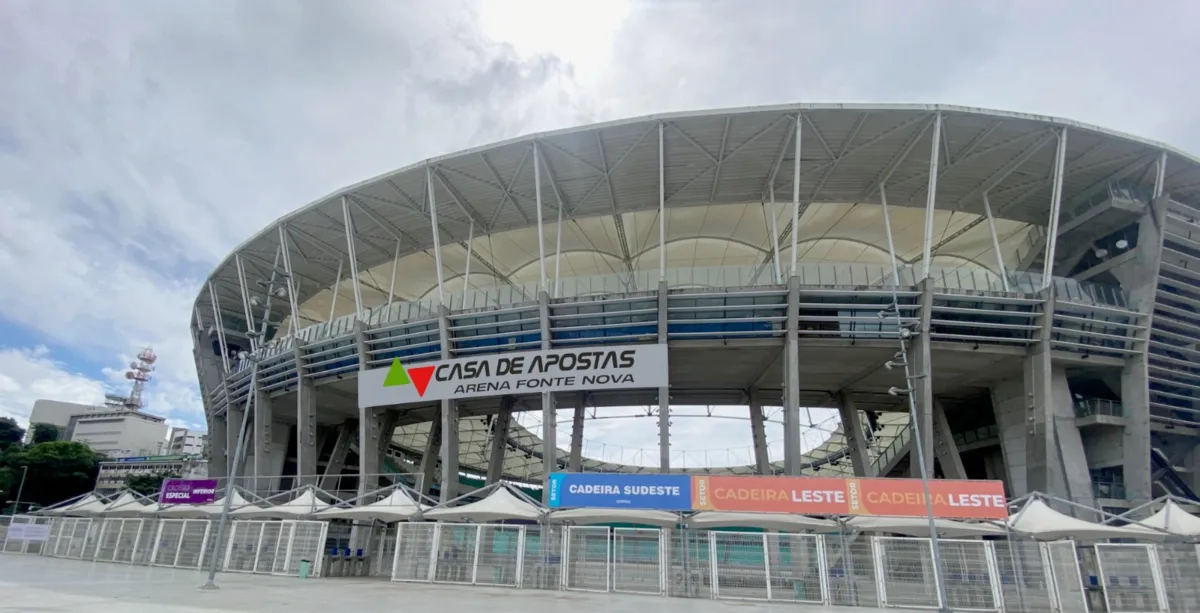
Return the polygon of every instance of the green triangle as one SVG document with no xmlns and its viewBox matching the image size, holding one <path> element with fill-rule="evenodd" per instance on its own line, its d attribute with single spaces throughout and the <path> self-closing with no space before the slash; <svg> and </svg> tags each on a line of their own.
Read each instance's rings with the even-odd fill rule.
<svg viewBox="0 0 1200 613">
<path fill-rule="evenodd" d="M 398 358 L 394 358 L 382 386 L 387 387 L 409 385 L 411 382 L 406 370 L 401 363 Z"/>
</svg>

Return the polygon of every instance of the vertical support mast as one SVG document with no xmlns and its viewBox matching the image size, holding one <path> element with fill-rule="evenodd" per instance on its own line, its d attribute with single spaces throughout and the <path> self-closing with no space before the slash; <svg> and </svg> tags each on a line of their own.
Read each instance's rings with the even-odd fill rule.
<svg viewBox="0 0 1200 613">
<path fill-rule="evenodd" d="M 998 272 L 1001 277 L 1003 290 L 1006 292 L 1010 291 L 1009 281 L 995 225 L 995 221 L 990 204 L 988 192 L 984 190 L 983 197 L 984 207 L 994 252 L 997 260 Z"/>
<path fill-rule="evenodd" d="M 466 296 L 470 286 L 471 265 L 473 257 L 474 226 L 475 224 L 473 217 L 470 222 L 467 245 L 467 255 L 463 280 L 463 287 L 462 296 L 463 308 L 465 308 Z M 393 270 L 393 286 L 395 277 Z"/>
<path fill-rule="evenodd" d="M 288 242 L 284 224 L 279 224 L 278 229 L 280 244 L 280 251 L 286 275 L 285 285 L 289 301 L 289 307 L 291 311 L 291 321 L 292 333 L 294 334 L 300 331 L 299 318 L 299 312 L 296 295 L 296 288 L 295 277 L 291 262 Z"/>
<path fill-rule="evenodd" d="M 561 200 L 558 201 L 558 214 L 556 230 L 556 240 L 554 264 L 554 274 L 555 278 L 553 295 L 556 299 L 560 296 L 561 284 L 560 266 L 563 219 L 563 204 Z"/>
<path fill-rule="evenodd" d="M 1162 195 L 1165 189 L 1165 175 L 1168 158 L 1168 152 L 1162 151 L 1156 164 L 1156 169 L 1155 180 L 1153 190 L 1153 198 L 1156 199 Z"/>
<path fill-rule="evenodd" d="M 222 364 L 225 372 L 229 372 L 230 368 L 229 363 L 229 352 L 225 337 L 225 333 L 222 318 L 220 312 L 219 300 L 217 296 L 213 282 L 209 281 L 207 285 L 210 296 L 210 301 L 213 309 L 214 323 L 222 356 Z"/>
<path fill-rule="evenodd" d="M 658 122 L 658 191 L 659 213 L 659 247 L 660 251 L 659 262 L 660 281 L 666 281 L 665 209 L 665 167 L 664 154 L 665 144 L 664 123 Z"/>
<path fill-rule="evenodd" d="M 536 218 L 539 261 L 539 285 L 540 291 L 547 291 L 548 287 L 545 264 L 545 251 L 543 229 L 543 218 L 541 186 L 540 155 L 540 148 L 536 139 L 533 143 Z"/>
<path fill-rule="evenodd" d="M 1051 285 L 1056 248 L 1061 204 L 1063 178 L 1065 170 L 1065 161 L 1068 131 L 1064 126 L 1059 132 L 1054 171 L 1050 217 L 1047 228 L 1046 249 L 1043 265 L 1043 288 L 1047 288 Z"/>
<path fill-rule="evenodd" d="M 397 270 L 401 247 L 402 246 L 401 241 L 397 238 L 395 252 L 393 259 L 389 288 L 386 305 L 386 308 L 390 309 L 394 299 Z"/>
<path fill-rule="evenodd" d="M 934 129 L 931 144 L 929 173 L 928 178 L 923 248 L 923 278 L 930 278 L 934 213 L 936 205 L 937 178 L 938 174 L 943 115 L 938 111 L 935 116 Z"/>
<path fill-rule="evenodd" d="M 431 224 L 434 251 L 439 301 L 439 305 L 445 306 L 445 299 L 442 258 L 436 200 L 432 178 L 432 168 L 426 164 L 426 186 Z"/>
<path fill-rule="evenodd" d="M 891 229 L 890 220 L 890 216 L 888 208 L 886 192 L 886 186 L 881 182 L 879 189 L 885 229 L 887 236 L 888 250 L 892 272 L 894 287 L 899 287 L 900 283 L 898 272 L 897 259 L 895 251 L 893 234 Z"/>
<path fill-rule="evenodd" d="M 800 186 L 802 143 L 802 115 L 797 112 L 795 121 L 793 187 L 792 194 L 792 219 L 791 242 L 791 253 L 790 258 L 791 270 L 790 275 L 795 277 L 797 266 L 797 257 L 799 226 Z"/>
<path fill-rule="evenodd" d="M 247 286 L 247 280 L 243 261 L 239 253 L 234 253 L 235 266 L 239 281 L 239 285 L 243 308 L 243 313 L 246 320 L 246 325 L 251 345 L 252 352 L 257 350 L 257 341 L 253 334 L 254 328 L 253 324 L 254 320 L 249 298 L 249 292 Z"/>
<path fill-rule="evenodd" d="M 329 322 L 333 321 L 336 311 L 337 302 L 340 291 L 340 287 L 344 263 L 344 260 L 340 259 L 337 270 L 335 281 L 332 287 L 332 292 L 333 292 L 328 320 Z"/>
<path fill-rule="evenodd" d="M 776 284 L 782 284 L 782 275 L 779 248 L 779 237 L 777 225 L 777 208 L 776 204 L 774 187 L 773 182 L 769 187 L 769 194 L 770 206 L 769 221 L 772 238 L 773 259 L 775 280 Z"/>
<path fill-rule="evenodd" d="M 343 214 L 348 256 L 350 264 L 350 271 L 353 288 L 353 295 L 355 302 L 355 308 L 356 320 L 362 320 L 363 317 L 361 295 L 361 290 L 359 284 L 358 270 L 354 237 L 355 233 L 354 231 L 353 220 L 350 214 L 349 206 L 346 196 L 341 196 L 341 205 Z"/>
</svg>

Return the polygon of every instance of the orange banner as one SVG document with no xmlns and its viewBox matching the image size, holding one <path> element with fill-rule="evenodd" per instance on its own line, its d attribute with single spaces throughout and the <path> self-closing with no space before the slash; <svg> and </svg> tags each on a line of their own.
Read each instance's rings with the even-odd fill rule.
<svg viewBox="0 0 1200 613">
<path fill-rule="evenodd" d="M 926 517 L 927 511 L 922 483 L 919 479 L 726 476 L 693 476 L 692 505 L 694 510 L 792 513 L 814 515 L 872 515 L 898 517 Z M 1003 519 L 1008 516 L 1003 483 L 999 481 L 973 480 L 929 480 L 934 517 L 950 519 Z"/>
</svg>

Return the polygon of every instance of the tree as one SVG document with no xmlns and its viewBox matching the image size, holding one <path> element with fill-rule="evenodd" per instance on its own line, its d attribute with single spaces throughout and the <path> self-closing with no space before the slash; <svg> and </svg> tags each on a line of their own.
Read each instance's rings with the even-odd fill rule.
<svg viewBox="0 0 1200 613">
<path fill-rule="evenodd" d="M 0 451 L 12 445 L 21 443 L 25 435 L 25 431 L 17 423 L 14 419 L 6 417 L 0 417 Z"/>
<path fill-rule="evenodd" d="M 16 485 L 14 481 L 19 480 L 23 466 L 29 466 L 21 501 L 47 506 L 92 491 L 99 469 L 99 457 L 81 442 L 56 441 L 26 446 L 13 445 L 0 454 L 0 469 L 10 476 L 6 479 L 0 475 L 0 481 L 9 481 L 8 490 L 12 490 Z M 15 491 L 7 491 L 6 499 L 11 499 Z"/>
<path fill-rule="evenodd" d="M 153 496 L 157 494 L 161 491 L 164 479 L 178 478 L 181 476 L 171 471 L 160 471 L 154 473 L 130 475 L 124 479 L 124 483 L 125 487 L 145 496 Z"/>
<path fill-rule="evenodd" d="M 59 428 L 53 424 L 43 423 L 31 423 L 32 437 L 32 443 L 35 444 L 50 442 L 54 442 L 59 440 L 60 432 Z"/>
</svg>

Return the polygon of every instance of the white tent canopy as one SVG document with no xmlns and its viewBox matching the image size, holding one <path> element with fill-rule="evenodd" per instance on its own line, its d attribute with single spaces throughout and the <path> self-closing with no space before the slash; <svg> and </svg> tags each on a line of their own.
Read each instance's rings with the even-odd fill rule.
<svg viewBox="0 0 1200 613">
<path fill-rule="evenodd" d="M 105 501 L 94 493 L 91 493 L 71 504 L 58 508 L 44 511 L 45 514 L 56 515 L 70 515 L 83 516 L 96 515 L 102 513 L 108 505 Z"/>
<path fill-rule="evenodd" d="M 451 521 L 486 522 L 508 520 L 538 520 L 546 513 L 545 509 L 515 495 L 505 487 L 497 487 L 486 497 L 479 501 L 459 506 L 444 506 L 455 501 L 449 501 L 422 514 L 427 519 Z"/>
<path fill-rule="evenodd" d="M 929 519 L 922 517 L 898 517 L 858 516 L 847 521 L 846 525 L 858 531 L 883 532 L 926 538 L 930 536 Z M 934 519 L 934 526 L 941 537 L 954 538 L 1005 534 L 1005 529 L 994 524 L 966 522 L 944 519 Z"/>
<path fill-rule="evenodd" d="M 1069 538 L 1081 540 L 1100 540 L 1116 538 L 1126 538 L 1157 541 L 1164 540 L 1167 535 L 1149 528 L 1134 525 L 1124 526 L 1113 526 L 1091 522 L 1069 516 L 1054 510 L 1041 500 L 1036 498 L 1032 498 L 1027 501 L 1022 509 L 1008 519 L 1008 523 L 1011 531 L 1040 540 L 1055 540 Z"/>
<path fill-rule="evenodd" d="M 367 505 L 344 508 L 328 508 L 316 513 L 316 519 L 344 519 L 368 521 L 379 521 L 387 523 L 409 520 L 417 516 L 431 507 L 417 502 L 404 488 L 397 488 L 388 496 L 376 502 Z"/>
<path fill-rule="evenodd" d="M 136 517 L 140 516 L 147 506 L 132 491 L 125 491 L 117 498 L 106 506 L 102 513 L 105 517 Z"/>
<path fill-rule="evenodd" d="M 301 492 L 299 496 L 287 502 L 269 507 L 246 506 L 231 512 L 231 516 L 240 519 L 292 519 L 309 516 L 325 509 L 329 509 L 332 505 L 318 498 L 314 489 L 309 487 Z"/>
<path fill-rule="evenodd" d="M 196 505 L 163 505 L 157 514 L 162 517 L 175 518 L 194 518 L 201 519 L 215 517 L 221 515 L 225 502 L 224 497 L 211 503 Z M 247 506 L 251 504 L 235 490 L 231 495 L 231 509 L 236 510 Z"/>
<path fill-rule="evenodd" d="M 688 527 L 701 529 L 748 527 L 787 532 L 828 531 L 837 530 L 837 524 L 833 521 L 794 514 L 704 511 L 692 515 L 687 521 Z"/>
<path fill-rule="evenodd" d="M 1191 537 L 1200 536 L 1200 518 L 1188 512 L 1172 500 L 1168 499 L 1162 508 L 1149 517 L 1138 522 L 1135 526 L 1143 526 L 1168 532 L 1174 535 Z"/>
<path fill-rule="evenodd" d="M 677 514 L 659 510 L 620 508 L 613 509 L 591 508 L 572 509 L 556 510 L 549 513 L 548 519 L 553 522 L 567 522 L 579 525 L 611 523 L 628 523 L 655 526 L 663 528 L 672 528 L 681 522 Z"/>
</svg>

